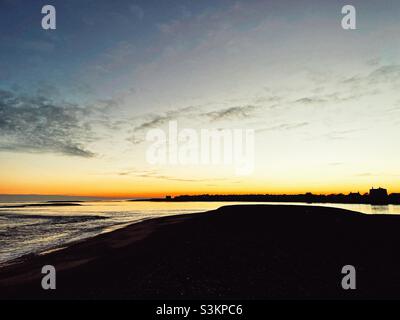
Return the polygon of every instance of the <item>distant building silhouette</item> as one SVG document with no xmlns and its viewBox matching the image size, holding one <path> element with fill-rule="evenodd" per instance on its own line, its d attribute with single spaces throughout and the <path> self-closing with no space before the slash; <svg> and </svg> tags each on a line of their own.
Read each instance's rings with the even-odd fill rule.
<svg viewBox="0 0 400 320">
<path fill-rule="evenodd" d="M 305 201 L 308 203 L 313 203 L 314 196 L 311 192 L 307 192 L 306 194 L 305 192 Z"/>
<path fill-rule="evenodd" d="M 363 201 L 363 197 L 359 192 L 355 193 L 352 192 L 347 196 L 348 202 L 353 203 L 362 203 Z"/>
<path fill-rule="evenodd" d="M 393 193 L 389 195 L 389 203 L 395 203 L 400 204 L 400 193 Z"/>
<path fill-rule="evenodd" d="M 233 201 L 238 202 L 242 201 L 251 202 L 295 202 L 318 203 L 344 203 L 367 204 L 379 204 L 383 205 L 392 204 L 396 204 L 400 205 L 400 193 L 393 193 L 389 195 L 387 190 L 383 188 L 376 189 L 372 188 L 369 193 L 351 192 L 348 194 L 338 193 L 340 194 L 330 194 L 326 195 L 322 194 L 314 194 L 310 192 L 302 194 L 218 194 L 187 195 L 173 196 L 167 195 L 163 198 L 143 199 L 136 199 L 130 201 L 160 201 L 183 202 L 187 201 L 226 202 Z"/>
<path fill-rule="evenodd" d="M 378 189 L 371 188 L 369 194 L 370 203 L 373 204 L 388 204 L 389 200 L 388 194 L 386 189 L 382 188 L 378 188 Z"/>
</svg>

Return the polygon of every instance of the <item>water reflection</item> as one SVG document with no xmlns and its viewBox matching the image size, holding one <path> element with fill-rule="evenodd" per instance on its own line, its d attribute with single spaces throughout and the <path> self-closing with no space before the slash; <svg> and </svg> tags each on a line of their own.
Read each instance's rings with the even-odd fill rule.
<svg viewBox="0 0 400 320">
<path fill-rule="evenodd" d="M 390 205 L 371 205 L 371 212 L 374 214 L 388 214 L 390 213 L 389 206 Z"/>
</svg>

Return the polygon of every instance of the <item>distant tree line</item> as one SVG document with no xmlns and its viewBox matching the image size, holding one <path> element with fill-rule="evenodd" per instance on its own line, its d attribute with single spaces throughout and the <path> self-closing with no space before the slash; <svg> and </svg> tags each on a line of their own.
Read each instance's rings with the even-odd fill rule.
<svg viewBox="0 0 400 320">
<path fill-rule="evenodd" d="M 210 202 L 215 201 L 237 201 L 244 202 L 242 201 L 255 202 L 290 202 L 323 203 L 340 203 L 363 204 L 400 204 L 400 193 L 393 193 L 388 195 L 385 189 L 380 189 L 385 191 L 376 194 L 371 192 L 363 194 L 358 193 L 340 194 L 321 195 L 310 193 L 292 195 L 284 194 L 279 195 L 263 194 L 228 195 L 212 195 L 208 194 L 198 195 L 182 195 L 173 197 L 169 196 L 162 198 L 150 199 L 154 201 L 170 201 L 174 202 L 197 201 L 206 201 Z"/>
</svg>

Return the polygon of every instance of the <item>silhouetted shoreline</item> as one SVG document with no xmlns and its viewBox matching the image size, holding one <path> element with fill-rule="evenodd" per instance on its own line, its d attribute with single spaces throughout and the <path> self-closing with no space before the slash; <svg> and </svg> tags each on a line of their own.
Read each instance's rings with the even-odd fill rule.
<svg viewBox="0 0 400 320">
<path fill-rule="evenodd" d="M 76 203 L 60 201 L 54 201 L 46 203 L 24 204 L 19 204 L 3 206 L 0 206 L 1 209 L 16 208 L 35 207 L 55 207 L 74 206 L 81 206 L 81 204 L 80 203 Z"/>
<path fill-rule="evenodd" d="M 322 207 L 287 205 L 234 205 L 203 213 L 173 216 L 148 220 L 71 245 L 64 249 L 47 254 L 25 256 L 21 263 L 0 268 L 0 299 L 7 299 L 157 299 L 315 299 L 400 298 L 400 258 L 398 254 L 400 215 L 368 215 L 342 209 Z M 45 265 L 53 265 L 57 271 L 57 290 L 46 290 L 41 289 L 41 268 Z M 343 290 L 341 286 L 342 275 L 341 270 L 344 265 L 352 265 L 356 268 L 357 290 Z"/>
<path fill-rule="evenodd" d="M 362 194 L 358 193 L 342 194 L 320 195 L 310 193 L 290 195 L 284 194 L 280 195 L 260 194 L 234 195 L 212 195 L 208 194 L 200 195 L 182 195 L 173 197 L 168 195 L 164 198 L 138 199 L 130 200 L 131 201 L 160 201 L 179 202 L 198 201 L 211 202 L 215 201 L 220 202 L 278 202 L 293 202 L 316 203 L 332 203 L 355 204 L 375 204 L 379 205 L 392 204 L 400 204 L 400 193 L 393 193 L 389 195 L 385 194 L 376 196 L 371 195 L 371 193 Z M 373 190 L 386 190 L 384 189 L 370 189 Z"/>
</svg>

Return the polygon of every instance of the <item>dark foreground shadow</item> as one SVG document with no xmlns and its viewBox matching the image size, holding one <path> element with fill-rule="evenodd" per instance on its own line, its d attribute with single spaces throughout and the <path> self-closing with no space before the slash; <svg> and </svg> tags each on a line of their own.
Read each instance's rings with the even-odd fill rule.
<svg viewBox="0 0 400 320">
<path fill-rule="evenodd" d="M 340 209 L 304 206 L 262 205 L 225 206 L 213 212 L 156 219 L 143 222 L 73 245 L 67 249 L 46 255 L 28 258 L 23 263 L 0 269 L 0 299 L 22 298 L 49 299 L 71 298 L 76 299 L 242 299 L 317 299 L 400 298 L 400 216 L 376 215 L 366 215 Z M 41 267 L 47 264 L 54 265 L 57 270 L 57 289 L 48 291 L 41 289 Z M 356 269 L 356 290 L 343 290 L 341 286 L 342 277 L 341 270 L 344 265 L 353 265 Z"/>
</svg>

